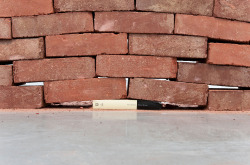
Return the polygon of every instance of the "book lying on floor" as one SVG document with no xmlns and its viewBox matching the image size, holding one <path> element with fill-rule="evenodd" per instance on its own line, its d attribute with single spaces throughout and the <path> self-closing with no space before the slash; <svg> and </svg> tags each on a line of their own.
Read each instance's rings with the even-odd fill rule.
<svg viewBox="0 0 250 165">
<path fill-rule="evenodd" d="M 145 110 L 160 110 L 162 107 L 162 105 L 158 102 L 142 100 L 93 100 L 93 109 L 107 109 L 111 110 L 113 109 L 134 110 L 140 109 Z"/>
</svg>

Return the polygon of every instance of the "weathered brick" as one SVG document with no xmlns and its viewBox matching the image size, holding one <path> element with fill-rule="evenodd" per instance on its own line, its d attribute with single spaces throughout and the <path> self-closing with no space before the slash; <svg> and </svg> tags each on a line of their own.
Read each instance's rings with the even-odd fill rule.
<svg viewBox="0 0 250 165">
<path fill-rule="evenodd" d="M 41 36 L 54 35 L 70 33 L 83 32 L 88 32 L 93 31 L 93 17 L 91 13 L 85 12 L 72 12 L 70 13 L 59 13 L 48 15 L 31 16 L 23 17 L 14 17 L 12 20 L 12 25 L 13 37 L 30 37 Z"/>
<path fill-rule="evenodd" d="M 0 86 L 11 86 L 13 84 L 12 67 L 11 65 L 0 65 Z"/>
<path fill-rule="evenodd" d="M 67 58 L 47 59 L 37 60 L 15 61 L 14 64 L 14 83 L 29 82 L 53 81 L 56 80 L 67 80 L 74 79 L 87 78 L 91 78 L 95 77 L 95 59 L 90 57 L 82 57 L 77 58 Z"/>
<path fill-rule="evenodd" d="M 43 98 L 43 87 L 41 86 L 31 86 L 27 87 L 19 86 L 0 86 L 0 108 L 5 109 L 21 108 L 25 109 L 32 108 L 39 108 L 43 107 L 44 103 Z"/>
<path fill-rule="evenodd" d="M 147 11 L 166 12 L 175 13 L 192 14 L 197 15 L 195 14 L 202 15 L 212 16 L 213 6 L 213 0 L 136 0 L 136 6 L 137 10 Z"/>
<path fill-rule="evenodd" d="M 208 88 L 208 86 L 204 84 L 197 84 L 178 82 L 161 80 L 145 79 L 140 78 L 130 79 L 129 89 L 129 93 L 128 97 L 134 99 L 152 100 L 153 101 L 168 102 L 169 104 L 178 105 L 192 106 L 197 105 L 203 106 L 207 104 Z"/>
<path fill-rule="evenodd" d="M 217 111 L 218 110 L 225 110 L 238 111 L 242 111 L 243 91 L 239 90 L 209 90 L 208 105 L 208 109 L 211 110 Z"/>
<path fill-rule="evenodd" d="M 0 18 L 0 39 L 10 39 L 12 38 L 11 29 L 11 19 L 9 18 Z"/>
<path fill-rule="evenodd" d="M 95 78 L 91 79 L 85 79 L 71 80 L 59 81 L 49 82 L 45 82 L 45 97 L 46 103 L 58 103 L 76 101 L 100 100 L 111 99 L 117 99 L 126 98 L 127 94 L 126 89 L 126 80 L 122 78 Z"/>
<path fill-rule="evenodd" d="M 60 12 L 71 11 L 104 11 L 123 10 L 133 10 L 134 8 L 134 0 L 70 0 L 70 3 L 69 0 L 54 0 L 54 4 L 56 11 Z"/>
<path fill-rule="evenodd" d="M 172 35 L 157 35 L 137 34 L 133 34 L 129 35 L 129 53 L 131 54 L 146 55 L 167 56 L 173 57 L 190 58 L 206 58 L 207 56 L 207 39 L 203 37 L 184 36 Z"/>
<path fill-rule="evenodd" d="M 200 16 L 186 15 L 178 14 L 176 15 L 175 28 L 175 33 L 178 34 L 192 35 L 199 36 L 203 36 L 215 39 L 218 39 L 231 41 L 246 42 L 246 43 L 250 41 L 250 24 L 245 22 L 234 21 L 217 18 L 212 17 Z"/>
<path fill-rule="evenodd" d="M 250 22 L 250 0 L 215 0 L 214 12 L 214 16 L 219 17 L 231 19 L 234 19 L 242 21 L 246 21 Z"/>
<path fill-rule="evenodd" d="M 177 60 L 173 58 L 164 57 L 142 56 L 117 55 L 100 55 L 102 56 L 97 56 L 96 63 L 96 73 L 98 76 L 107 77 L 138 77 L 159 78 L 176 78 L 177 70 Z"/>
<path fill-rule="evenodd" d="M 44 42 L 43 38 L 35 38 L 33 39 L 22 39 L 4 40 L 0 40 L 0 61 L 9 61 L 27 59 L 39 59 L 44 57 Z"/>
<path fill-rule="evenodd" d="M 18 16 L 33 15 L 46 14 L 53 13 L 53 5 L 52 0 L 1 0 L 0 3 L 0 17 L 11 17 Z"/>
<path fill-rule="evenodd" d="M 244 90 L 243 93 L 243 97 L 242 110 L 245 111 L 250 111 L 250 90 Z"/>
<path fill-rule="evenodd" d="M 127 34 L 123 34 L 101 33 L 87 33 L 85 34 L 76 34 L 66 35 L 50 36 L 46 37 L 46 56 L 48 57 L 59 56 L 82 56 L 89 55 L 110 54 L 127 54 L 128 50 L 127 38 Z"/>
<path fill-rule="evenodd" d="M 161 13 L 145 12 L 99 12 L 95 13 L 95 30 L 105 32 L 117 32 L 136 33 L 173 33 L 174 27 L 174 15 L 172 14 Z"/>
<path fill-rule="evenodd" d="M 250 67 L 250 45 L 242 45 L 232 44 L 214 43 L 210 43 L 209 45 L 209 49 L 208 58 L 207 62 L 211 64 L 231 65 L 241 66 L 245 66 Z"/>
<path fill-rule="evenodd" d="M 240 87 L 250 87 L 250 68 L 243 67 L 227 66 L 222 66 L 214 65 L 199 63 L 195 64 L 189 63 L 178 63 L 178 71 L 177 80 L 180 81 L 184 82 L 203 83 L 213 85 L 231 86 Z"/>
</svg>

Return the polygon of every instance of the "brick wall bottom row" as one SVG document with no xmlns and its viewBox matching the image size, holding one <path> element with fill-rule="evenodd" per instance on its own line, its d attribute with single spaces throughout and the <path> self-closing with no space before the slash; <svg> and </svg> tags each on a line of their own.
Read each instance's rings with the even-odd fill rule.
<svg viewBox="0 0 250 165">
<path fill-rule="evenodd" d="M 172 105 L 183 107 L 192 107 L 196 106 L 206 110 L 235 110 L 239 111 L 246 110 L 250 110 L 250 90 L 209 90 L 208 85 L 204 84 L 187 83 L 183 82 L 138 78 L 132 78 L 130 79 L 127 92 L 126 79 L 124 78 L 89 78 L 87 79 L 68 80 L 45 82 L 44 87 L 40 86 L 0 86 L 1 93 L 0 94 L 0 108 L 4 109 L 17 108 L 42 108 L 54 103 L 61 103 L 79 101 L 101 100 L 112 99 L 133 99 L 148 100 L 162 102 Z"/>
</svg>

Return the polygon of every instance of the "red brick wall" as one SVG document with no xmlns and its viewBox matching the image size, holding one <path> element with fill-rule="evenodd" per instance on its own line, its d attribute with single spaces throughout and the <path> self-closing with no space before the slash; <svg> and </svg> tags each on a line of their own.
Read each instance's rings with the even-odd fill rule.
<svg viewBox="0 0 250 165">
<path fill-rule="evenodd" d="M 195 107 L 206 110 L 250 110 L 250 0 L 114 0 L 34 0 L 30 1 L 10 0 L 0 2 L 0 108 L 42 108 L 57 103 L 88 101 L 98 99 L 139 99 L 163 102 L 176 108 L 185 107 Z M 30 82 L 44 82 L 44 86 L 22 86 Z M 219 85 L 218 89 L 211 89 L 211 85 Z M 125 78 L 130 79 L 127 87 Z"/>
</svg>

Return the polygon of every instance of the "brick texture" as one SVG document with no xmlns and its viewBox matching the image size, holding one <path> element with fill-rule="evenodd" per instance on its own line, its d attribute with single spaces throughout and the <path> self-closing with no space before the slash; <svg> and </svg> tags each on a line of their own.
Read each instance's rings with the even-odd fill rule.
<svg viewBox="0 0 250 165">
<path fill-rule="evenodd" d="M 182 34 L 199 36 L 203 36 L 215 39 L 218 39 L 232 41 L 245 42 L 249 42 L 250 40 L 250 24 L 248 23 L 236 21 L 232 21 L 223 19 L 216 18 L 203 16 L 199 16 L 185 15 L 178 14 L 176 15 L 175 28 L 175 33 L 178 34 Z"/>
<path fill-rule="evenodd" d="M 54 4 L 56 11 L 60 12 L 69 11 L 104 11 L 123 10 L 133 10 L 134 8 L 134 0 L 70 0 L 70 3 L 69 0 L 54 0 Z"/>
<path fill-rule="evenodd" d="M 6 109 L 21 108 L 25 109 L 34 108 L 39 108 L 43 107 L 44 103 L 43 98 L 43 87 L 41 86 L 19 87 L 21 86 L 0 86 L 0 109 Z"/>
<path fill-rule="evenodd" d="M 108 32 L 117 32 L 136 33 L 173 33 L 174 27 L 174 15 L 172 14 L 159 13 L 145 12 L 97 12 L 95 15 L 95 30 L 103 32 L 107 31 Z"/>
<path fill-rule="evenodd" d="M 11 33 L 11 19 L 9 18 L 0 18 L 0 39 L 10 39 L 12 38 Z"/>
<path fill-rule="evenodd" d="M 44 42 L 43 38 L 35 38 L 33 39 L 22 39 L 4 40 L 0 40 L 0 61 L 10 61 L 28 59 L 39 59 L 44 57 Z"/>
<path fill-rule="evenodd" d="M 83 12 L 73 12 L 69 13 L 60 13 L 48 15 L 31 16 L 25 17 L 14 17 L 12 22 L 13 36 L 14 37 L 34 37 L 39 36 L 54 35 L 70 33 L 83 32 L 88 32 L 93 31 L 93 20 L 92 15 L 91 13 Z"/>
<path fill-rule="evenodd" d="M 74 79 L 87 78 L 91 78 L 95 77 L 95 59 L 90 57 L 84 57 L 80 58 L 65 58 L 49 59 L 37 60 L 15 61 L 14 64 L 14 82 L 16 83 L 27 82 L 37 82 L 45 81 L 64 80 Z"/>
<path fill-rule="evenodd" d="M 243 67 L 227 66 L 222 66 L 205 64 L 199 63 L 195 64 L 187 63 L 179 63 L 178 66 L 178 73 L 177 80 L 180 81 L 185 82 L 202 83 L 214 85 L 230 86 L 243 87 L 250 87 L 250 68 Z"/>
<path fill-rule="evenodd" d="M 250 45 L 242 45 L 232 44 L 214 43 L 210 43 L 209 46 L 209 53 L 207 62 L 211 64 L 231 65 L 241 66 L 245 66 L 250 67 Z"/>
<path fill-rule="evenodd" d="M 126 98 L 127 94 L 126 89 L 126 80 L 122 78 L 108 78 L 110 79 L 102 78 L 95 78 L 93 79 L 85 79 L 71 80 L 59 81 L 49 82 L 45 82 L 45 97 L 46 103 L 58 103 L 76 101 L 101 100 L 110 99 L 117 99 Z"/>
<path fill-rule="evenodd" d="M 12 66 L 10 65 L 0 65 L 0 86 L 11 86 L 13 83 L 12 68 Z"/>
<path fill-rule="evenodd" d="M 197 84 L 167 81 L 148 79 L 136 78 L 130 80 L 129 89 L 129 93 L 128 97 L 133 99 L 154 100 L 152 101 L 168 102 L 169 104 L 178 105 L 184 105 L 189 106 L 200 105 L 204 106 L 207 104 L 208 90 L 208 86 L 204 84 Z"/>
<path fill-rule="evenodd" d="M 7 17 L 20 16 L 31 15 L 48 14 L 53 12 L 53 5 L 52 0 L 1 0 L 0 3 L 0 17 Z"/>
<path fill-rule="evenodd" d="M 162 12 L 179 13 L 201 15 L 206 15 L 210 16 L 212 15 L 213 7 L 213 0 L 136 0 L 136 6 L 137 10 L 150 11 Z"/>
<path fill-rule="evenodd" d="M 234 19 L 242 21 L 246 21 L 250 22 L 250 0 L 215 0 L 214 15 L 214 16 L 219 17 L 231 19 Z"/>
<path fill-rule="evenodd" d="M 173 58 L 163 57 L 141 56 L 116 55 L 104 55 L 102 56 L 97 56 L 96 63 L 96 71 L 98 76 L 107 77 L 138 77 L 159 78 L 176 78 L 177 70 L 177 60 Z"/>
<path fill-rule="evenodd" d="M 127 39 L 127 34 L 121 34 L 103 33 L 101 34 L 88 33 L 84 34 L 76 34 L 66 35 L 50 36 L 46 37 L 46 56 L 48 57 L 63 56 L 84 56 L 89 55 L 110 54 L 127 54 L 128 52 Z"/>
<path fill-rule="evenodd" d="M 129 35 L 129 53 L 131 54 L 146 55 L 167 56 L 171 57 L 192 58 L 206 58 L 207 56 L 207 39 L 202 37 L 183 36 L 171 35 L 157 35 L 137 34 L 133 34 Z"/>
<path fill-rule="evenodd" d="M 229 111 L 243 111 L 250 110 L 250 106 L 249 101 L 250 97 L 250 93 L 249 91 L 237 90 L 211 90 L 209 91 L 208 108 L 210 110 Z"/>
<path fill-rule="evenodd" d="M 210 110 L 241 110 L 242 98 L 243 91 L 237 90 L 211 90 L 209 91 L 208 108 Z"/>
</svg>

